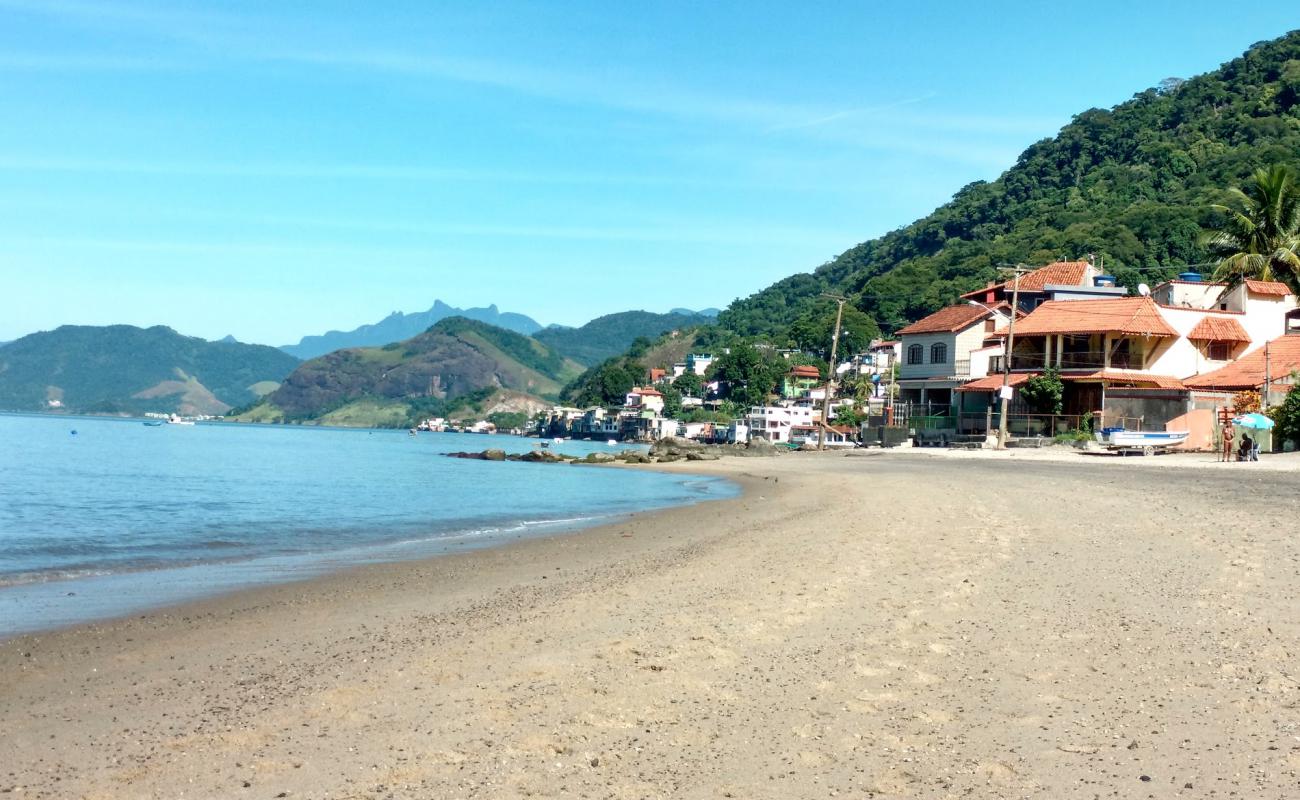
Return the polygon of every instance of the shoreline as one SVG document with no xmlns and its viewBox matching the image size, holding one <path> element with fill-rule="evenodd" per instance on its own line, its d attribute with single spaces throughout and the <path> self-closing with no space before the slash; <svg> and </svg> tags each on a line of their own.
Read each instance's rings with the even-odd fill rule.
<svg viewBox="0 0 1300 800">
<path fill-rule="evenodd" d="M 742 493 L 739 484 L 726 478 L 676 470 L 661 471 L 721 484 L 724 488 L 697 492 L 671 505 L 610 513 L 599 509 L 591 515 L 564 519 L 516 522 L 510 529 L 487 535 L 477 528 L 459 529 L 421 538 L 414 534 L 393 539 L 353 545 L 340 550 L 262 556 L 236 561 L 213 561 L 35 580 L 0 586 L 0 599 L 9 604 L 37 603 L 48 606 L 62 596 L 76 597 L 81 604 L 90 588 L 94 594 L 135 590 L 137 582 L 152 582 L 151 590 L 157 599 L 145 599 L 134 607 L 104 611 L 122 605 L 109 600 L 95 600 L 81 618 L 8 631 L 0 630 L 0 648 L 14 638 L 47 635 L 154 614 L 182 611 L 192 606 L 283 586 L 299 585 L 348 575 L 355 571 L 472 554 L 479 551 L 517 546 L 536 540 L 577 535 L 596 528 L 611 526 L 645 515 L 733 499 L 733 492 Z"/>
<path fill-rule="evenodd" d="M 1102 790 L 1192 797 L 1210 790 L 1282 798 L 1295 787 L 1300 761 L 1286 731 L 1300 724 L 1296 685 L 1284 677 L 1300 636 L 1300 601 L 1291 588 L 1300 553 L 1288 525 L 1300 509 L 1289 475 L 1260 472 L 1247 484 L 1204 472 L 1130 470 L 1001 459 L 846 457 L 838 453 L 622 467 L 731 478 L 744 488 L 735 498 L 639 514 L 607 526 L 428 560 L 362 567 L 305 583 L 266 587 L 154 613 L 0 642 L 0 733 L 9 755 L 0 790 L 27 797 L 592 797 L 1017 796 L 1090 797 Z M 1204 500 L 1206 481 L 1216 482 L 1252 513 L 1223 524 L 1220 500 Z M 1073 512 L 1082 497 L 1100 497 L 1119 514 Z"/>
</svg>

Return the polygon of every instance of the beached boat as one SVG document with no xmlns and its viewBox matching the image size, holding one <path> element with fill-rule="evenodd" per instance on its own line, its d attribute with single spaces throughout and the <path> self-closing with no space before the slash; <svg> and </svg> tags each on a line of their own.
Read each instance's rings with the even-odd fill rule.
<svg viewBox="0 0 1300 800">
<path fill-rule="evenodd" d="M 1110 450 L 1123 451 L 1140 451 L 1145 455 L 1153 455 L 1157 450 L 1176 446 L 1185 442 L 1190 434 L 1190 431 L 1131 431 L 1120 428 L 1104 428 L 1095 432 L 1094 436 L 1098 443 Z"/>
</svg>

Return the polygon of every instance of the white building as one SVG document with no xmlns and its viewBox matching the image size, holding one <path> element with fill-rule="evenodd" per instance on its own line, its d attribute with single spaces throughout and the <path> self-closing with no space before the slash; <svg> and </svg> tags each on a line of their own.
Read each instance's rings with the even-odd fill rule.
<svg viewBox="0 0 1300 800">
<path fill-rule="evenodd" d="M 791 429 L 797 426 L 806 427 L 814 425 L 820 418 L 820 413 L 807 405 L 786 406 L 761 406 L 751 407 L 744 421 L 749 430 L 750 438 L 764 438 L 774 443 L 785 443 L 790 441 Z"/>
<path fill-rule="evenodd" d="M 1010 322 L 1010 307 L 1006 303 L 988 309 L 978 304 L 961 304 L 944 308 L 898 331 L 902 356 L 899 372 L 900 399 L 904 402 L 947 405 L 952 402 L 955 389 L 973 378 L 987 375 L 990 357 L 1002 353 L 1002 340 L 994 334 Z"/>
</svg>

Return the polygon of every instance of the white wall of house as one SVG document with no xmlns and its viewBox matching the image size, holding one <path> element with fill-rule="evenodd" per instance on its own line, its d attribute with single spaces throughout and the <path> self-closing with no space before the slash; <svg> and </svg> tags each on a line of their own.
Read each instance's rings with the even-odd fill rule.
<svg viewBox="0 0 1300 800">
<path fill-rule="evenodd" d="M 989 372 L 991 359 L 996 356 L 1002 355 L 1004 351 L 1004 344 L 998 344 L 972 350 L 970 354 L 970 377 L 973 379 L 987 376 Z"/>
<path fill-rule="evenodd" d="M 1167 340 L 1148 348 L 1147 372 L 1184 378 L 1214 370 L 1262 346 L 1265 342 L 1284 334 L 1286 314 L 1297 306 L 1294 296 L 1283 297 L 1249 293 L 1242 287 L 1227 297 L 1229 306 L 1244 307 L 1243 313 L 1200 310 L 1167 306 L 1160 306 L 1160 314 L 1179 334 L 1178 340 Z M 1207 343 L 1188 340 L 1186 335 L 1203 319 L 1209 317 L 1235 320 L 1244 328 L 1251 339 L 1250 344 L 1233 346 L 1228 360 L 1213 360 L 1209 358 Z M 1190 284 L 1177 284 L 1181 288 Z"/>
<path fill-rule="evenodd" d="M 909 334 L 902 337 L 899 379 L 946 377 L 956 375 L 956 363 L 970 360 L 974 351 L 982 348 L 985 340 L 991 332 L 986 330 L 985 319 L 980 320 L 957 333 L 939 333 Z M 946 361 L 936 364 L 931 362 L 932 346 L 936 343 L 946 344 Z M 922 364 L 908 364 L 908 355 L 912 346 L 919 344 L 922 348 Z M 999 329 L 1010 321 L 1007 317 L 999 315 L 996 325 Z M 987 358 L 983 366 L 987 374 Z"/>
<path fill-rule="evenodd" d="M 1176 307 L 1202 309 L 1215 309 L 1219 307 L 1219 299 L 1225 284 L 1212 282 L 1206 282 L 1173 280 L 1160 284 L 1150 295 L 1160 305 Z"/>
<path fill-rule="evenodd" d="M 790 429 L 797 425 L 807 426 L 814 424 L 814 420 L 820 419 L 820 414 L 815 413 L 813 408 L 808 406 L 764 406 L 760 407 L 752 407 L 745 419 L 751 437 L 760 437 L 776 443 L 788 442 L 790 437 Z"/>
</svg>

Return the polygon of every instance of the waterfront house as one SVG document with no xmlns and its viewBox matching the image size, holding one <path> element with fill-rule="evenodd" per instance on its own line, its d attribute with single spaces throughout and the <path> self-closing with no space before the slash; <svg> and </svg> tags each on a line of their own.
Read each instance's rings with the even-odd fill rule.
<svg viewBox="0 0 1300 800">
<path fill-rule="evenodd" d="M 664 407 L 664 397 L 661 392 L 651 387 L 634 387 L 626 396 L 624 408 L 626 412 L 640 413 L 644 411 L 650 411 L 656 414 L 661 413 Z"/>
<path fill-rule="evenodd" d="M 820 420 L 820 414 L 810 405 L 793 405 L 789 406 L 752 406 L 743 421 L 750 438 L 763 438 L 774 443 L 785 443 L 790 441 L 792 430 L 798 426 L 811 426 Z"/>
<path fill-rule="evenodd" d="M 1016 322 L 1014 351 L 1010 354 L 1008 384 L 1017 387 L 1050 366 L 1058 369 L 1065 387 L 1063 398 L 1065 415 L 1102 414 L 1102 424 L 1160 429 L 1169 424 L 1193 430 L 1193 445 L 1204 446 L 1212 437 L 1213 409 L 1227 404 L 1231 395 L 1211 387 L 1238 372 L 1227 367 L 1262 349 L 1265 342 L 1286 334 L 1297 316 L 1296 299 L 1283 284 L 1250 280 L 1228 291 L 1224 285 L 1200 281 L 1195 273 L 1186 273 L 1177 280 L 1162 283 L 1147 296 L 1086 300 L 1048 300 Z M 994 402 L 1004 364 L 999 356 L 986 377 L 962 385 L 962 394 Z M 1014 400 L 1012 412 L 1029 411 Z"/>
<path fill-rule="evenodd" d="M 1300 330 L 1295 330 L 1267 342 L 1264 347 L 1258 347 L 1235 361 L 1217 369 L 1187 379 L 1183 382 L 1198 395 L 1217 393 L 1224 395 L 1245 391 L 1261 391 L 1267 381 L 1270 393 L 1269 404 L 1280 404 L 1284 395 L 1295 382 L 1292 373 L 1300 373 Z"/>
<path fill-rule="evenodd" d="M 1002 340 L 994 335 L 997 329 L 1010 321 L 1010 304 L 1002 303 L 987 308 L 978 304 L 963 303 L 942 309 L 898 331 L 902 360 L 899 370 L 900 399 L 904 402 L 946 406 L 952 405 L 954 390 L 973 378 L 987 374 L 990 358 L 1002 353 Z"/>
</svg>

